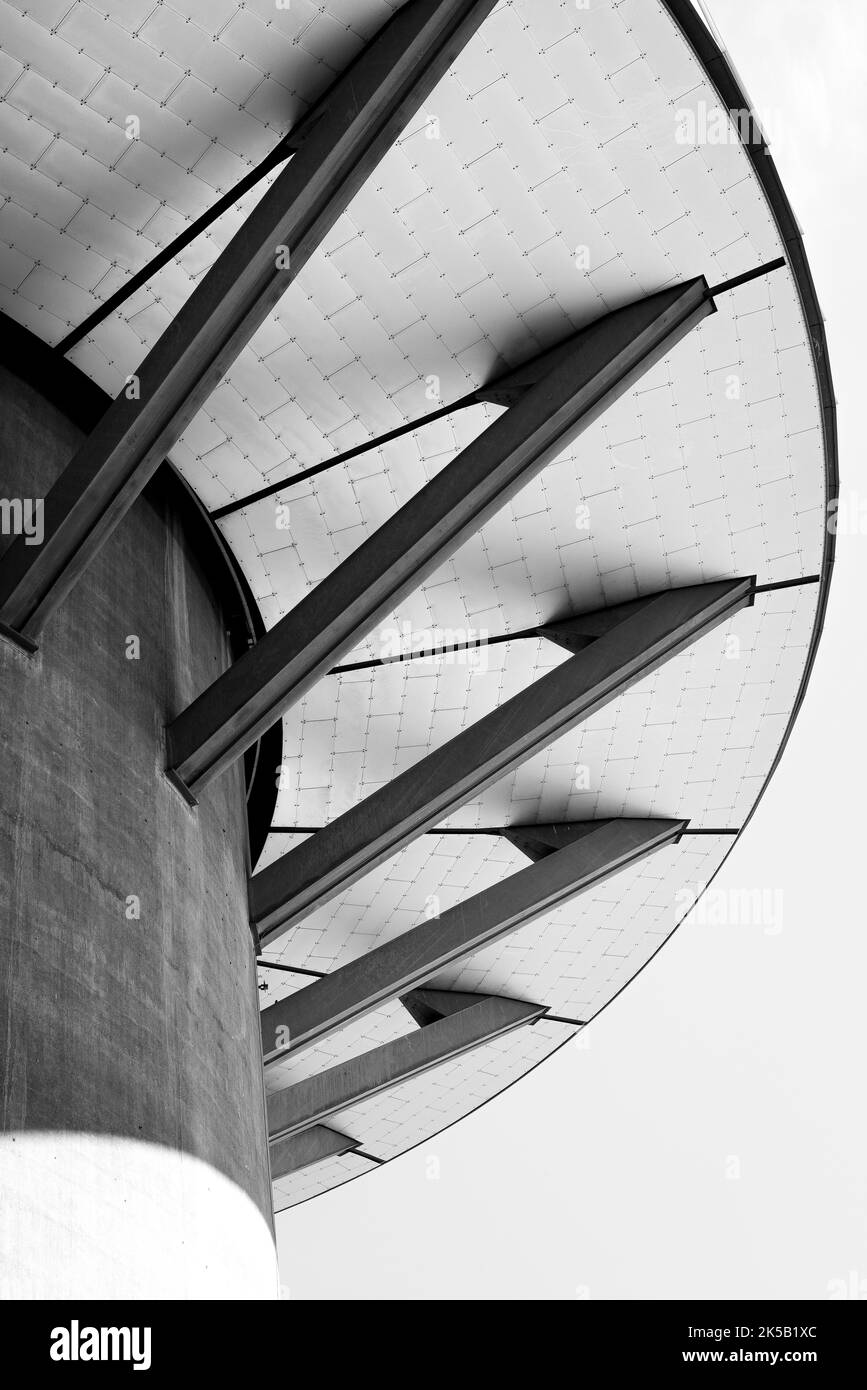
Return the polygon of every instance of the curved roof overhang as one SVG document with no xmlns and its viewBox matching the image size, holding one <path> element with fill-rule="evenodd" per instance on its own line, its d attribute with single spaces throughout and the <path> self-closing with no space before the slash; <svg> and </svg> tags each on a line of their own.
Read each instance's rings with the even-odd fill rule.
<svg viewBox="0 0 867 1390">
<path fill-rule="evenodd" d="M 733 292 L 690 334 L 380 624 L 381 641 L 361 640 L 338 676 L 325 676 L 283 719 L 283 763 L 274 824 L 260 867 L 267 868 L 323 825 L 570 661 L 554 633 L 578 618 L 669 590 L 756 575 L 762 600 L 731 615 L 736 664 L 709 632 L 499 781 L 267 944 L 267 1008 L 417 926 L 432 899 L 458 932 L 461 902 L 474 892 L 495 893 L 526 865 L 528 828 L 591 821 L 689 820 L 693 839 L 672 832 L 652 857 L 624 864 L 617 876 L 444 968 L 403 1005 L 394 997 L 299 1052 L 273 1058 L 266 1075 L 272 1093 L 337 1071 L 350 1089 L 357 1060 L 377 1050 L 384 1082 L 306 1129 L 302 1149 L 284 1132 L 277 1206 L 288 1206 L 378 1166 L 469 1113 L 564 1045 L 652 959 L 720 869 L 774 771 L 805 693 L 826 608 L 835 541 L 824 520 L 837 488 L 836 414 L 823 323 L 799 231 L 765 142 L 749 119 L 746 138 L 674 148 L 674 109 L 723 111 L 738 135 L 749 104 L 725 55 L 689 0 L 627 0 L 569 14 L 552 0 L 498 5 L 172 450 L 173 463 L 219 521 L 269 630 L 392 513 L 494 422 L 504 403 L 480 389 L 608 312 L 695 276 L 716 284 L 783 255 L 788 268 Z M 7 312 L 56 345 L 142 263 L 142 235 L 163 247 L 273 144 L 275 109 L 317 110 L 329 42 L 345 62 L 390 12 L 380 0 L 359 0 L 351 21 L 306 20 L 294 7 L 278 19 L 293 30 L 291 48 L 253 12 L 211 22 L 208 7 L 192 5 L 191 29 L 175 31 L 169 6 L 155 28 L 117 35 L 117 65 L 105 55 L 63 69 L 64 17 L 25 83 L 6 92 L 10 152 L 20 142 L 11 200 L 0 214 Z M 258 198 L 251 192 L 72 349 L 72 361 L 115 395 Z M 415 648 L 490 635 L 484 665 L 381 663 L 384 635 L 399 647 L 406 629 Z M 125 77 L 142 82 L 143 140 L 124 147 L 118 118 Z M 238 499 L 320 459 L 328 467 L 247 508 Z M 450 1007 L 477 992 L 517 1000 L 518 1016 Z M 81 202 L 85 164 L 111 191 Z M 168 141 L 182 139 L 189 178 L 169 158 Z M 475 397 L 460 414 L 430 407 L 469 394 Z M 384 432 L 394 440 L 337 464 Z M 190 63 L 178 82 L 168 43 Z M 268 74 L 272 51 L 292 96 Z M 292 515 L 290 541 L 280 535 L 279 506 Z M 407 423 L 427 413 L 437 418 L 414 434 Z M 406 1071 L 408 1048 L 426 1065 Z M 54 49 L 63 79 L 50 85 Z M 575 525 L 589 506 L 592 528 Z"/>
</svg>

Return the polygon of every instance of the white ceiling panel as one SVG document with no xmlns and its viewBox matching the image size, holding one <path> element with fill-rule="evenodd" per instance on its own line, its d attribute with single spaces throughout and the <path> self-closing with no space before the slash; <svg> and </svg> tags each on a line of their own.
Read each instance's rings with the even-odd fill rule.
<svg viewBox="0 0 867 1390">
<path fill-rule="evenodd" d="M 215 507 L 439 408 L 612 308 L 694 274 L 715 283 L 784 253 L 767 201 L 738 142 L 683 144 L 683 112 L 712 119 L 719 99 L 658 0 L 598 0 L 586 10 L 554 0 L 502 0 L 185 432 L 172 458 L 207 506 Z M 397 630 L 410 647 L 512 632 L 670 586 L 754 573 L 761 584 L 813 575 L 821 570 L 826 502 L 822 426 L 812 350 L 792 274 L 784 270 L 718 298 L 718 309 L 343 659 L 380 658 Z M 54 344 L 259 161 L 397 7 L 382 0 L 296 0 L 285 10 L 266 0 L 128 0 L 120 7 L 88 0 L 0 3 L 0 294 L 3 311 Z M 813 641 L 818 591 L 804 586 L 768 594 L 452 816 L 452 829 L 610 815 L 688 816 L 695 827 L 738 828 L 749 813 L 779 750 Z M 515 640 L 453 660 L 409 662 L 327 678 L 284 718 L 284 765 L 275 823 L 321 826 L 567 658 L 548 641 Z M 731 837 L 691 837 L 452 969 L 439 983 L 532 998 L 569 1017 L 591 1017 L 625 985 L 678 924 L 686 888 L 702 889 L 730 847 Z M 476 437 L 500 412 L 480 406 L 427 426 L 221 522 L 270 626 Z M 268 948 L 272 960 L 329 971 L 421 921 L 430 896 L 446 907 L 519 869 L 526 860 L 494 835 L 426 835 L 404 849 Z M 486 1101 L 570 1036 L 568 1026 L 538 1023 L 339 1116 L 335 1122 L 378 1158 L 391 1158 Z M 110 392 L 118 391 L 274 177 L 269 176 L 72 351 L 72 360 Z M 413 1022 L 395 1003 L 268 1073 L 271 1088 L 409 1031 Z M 372 1169 L 373 1161 L 348 1154 L 275 1184 L 278 1210 Z M 268 972 L 262 1006 L 305 984 L 304 977 Z M 272 834 L 263 864 L 301 840 Z M 138 139 L 126 139 L 129 115 L 139 119 Z"/>
<path fill-rule="evenodd" d="M 376 1169 L 379 1165 L 375 1161 L 352 1152 L 342 1156 L 333 1157 L 307 1167 L 274 1182 L 273 1187 L 275 1214 L 299 1203 Z"/>
</svg>

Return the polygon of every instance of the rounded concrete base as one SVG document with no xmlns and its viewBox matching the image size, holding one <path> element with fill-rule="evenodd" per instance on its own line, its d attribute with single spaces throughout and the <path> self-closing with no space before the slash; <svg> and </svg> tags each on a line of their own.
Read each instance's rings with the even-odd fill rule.
<svg viewBox="0 0 867 1390">
<path fill-rule="evenodd" d="M 277 1298 L 279 1286 L 276 1253 L 269 1224 L 248 1196 L 225 1176 L 195 1157 L 161 1146 L 125 1139 L 82 1134 L 21 1132 L 0 1137 L 0 1253 L 0 1299 L 78 1299 L 252 1300 Z"/>
<path fill-rule="evenodd" d="M 230 664 L 232 655 L 220 577 L 172 496 L 165 488 L 141 497 L 44 628 L 34 654 L 0 637 L 0 1290 L 4 1297 L 272 1298 L 277 1288 L 255 954 L 246 899 L 250 868 L 243 768 L 234 764 L 191 807 L 166 777 L 165 726 Z M 81 441 L 81 431 L 29 383 L 0 370 L 0 496 L 39 502 Z"/>
</svg>

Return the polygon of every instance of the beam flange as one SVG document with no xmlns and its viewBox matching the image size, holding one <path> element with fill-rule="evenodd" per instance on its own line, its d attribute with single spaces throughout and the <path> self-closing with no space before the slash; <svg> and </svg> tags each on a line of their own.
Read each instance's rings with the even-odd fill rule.
<svg viewBox="0 0 867 1390">
<path fill-rule="evenodd" d="M 412 990 L 401 998 L 401 1003 L 420 1028 L 454 1014 L 476 999 L 482 997 L 463 992 L 439 989 L 419 989 Z"/>
<path fill-rule="evenodd" d="M 654 827 L 665 834 L 670 826 L 674 837 L 678 839 L 686 823 L 679 821 L 658 821 L 647 819 L 630 820 L 601 819 L 578 822 L 544 823 L 524 825 L 518 824 L 501 828 L 500 835 L 534 863 L 564 850 L 570 850 L 577 854 L 576 863 L 583 861 L 589 846 L 582 845 L 579 853 L 576 849 L 580 841 L 593 840 L 590 855 L 591 863 L 600 845 L 610 843 L 618 850 L 622 844 L 631 845 L 633 838 L 639 843 L 643 843 L 645 838 L 656 839 Z M 610 829 L 613 825 L 623 827 L 611 840 Z"/>
<path fill-rule="evenodd" d="M 541 355 L 546 369 L 529 363 L 515 391 L 515 403 L 337 568 L 171 723 L 168 730 L 169 765 L 194 795 L 263 733 L 385 615 L 583 430 L 714 308 L 701 277 L 619 309 L 592 323 L 554 351 Z"/>
<path fill-rule="evenodd" d="M 544 1016 L 546 1007 L 510 998 L 456 993 L 454 998 L 461 1007 L 408 1034 L 269 1095 L 268 1100 L 269 1137 L 272 1141 L 286 1135 L 295 1135 L 345 1109 L 415 1077 L 440 1064 Z"/>
<path fill-rule="evenodd" d="M 0 621 L 32 637 L 75 582 L 135 500 L 162 459 L 445 72 L 493 8 L 496 0 L 408 0 L 376 35 L 303 124 L 297 151 L 135 372 L 135 390 L 124 389 L 49 491 L 44 507 L 44 543 L 38 547 L 13 542 L 0 567 Z"/>
<path fill-rule="evenodd" d="M 535 862 L 442 913 L 408 930 L 264 1010 L 261 1016 L 263 1052 L 267 1064 L 288 1052 L 296 1052 L 399 996 L 409 1006 L 419 1000 L 430 1005 L 432 992 L 417 987 L 451 965 L 592 888 L 664 846 L 677 843 L 688 824 L 686 820 L 626 819 L 591 821 L 574 826 L 517 827 L 507 834 L 523 852 L 532 853 Z"/>
<path fill-rule="evenodd" d="M 361 1142 L 324 1125 L 315 1125 L 303 1132 L 273 1140 L 269 1146 L 272 1181 L 276 1181 L 306 1167 L 319 1163 L 328 1158 L 342 1156 L 359 1148 Z"/>
<path fill-rule="evenodd" d="M 751 577 L 673 589 L 605 611 L 604 632 L 585 649 L 553 669 L 250 879 L 250 916 L 263 941 L 294 924 L 521 763 L 552 742 L 743 607 L 752 604 Z"/>
</svg>

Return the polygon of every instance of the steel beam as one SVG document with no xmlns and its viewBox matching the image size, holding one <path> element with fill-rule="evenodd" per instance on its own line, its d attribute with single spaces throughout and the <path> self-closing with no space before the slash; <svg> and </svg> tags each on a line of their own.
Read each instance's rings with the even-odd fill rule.
<svg viewBox="0 0 867 1390">
<path fill-rule="evenodd" d="M 269 1148 L 272 1182 L 281 1178 L 331 1157 L 341 1156 L 359 1147 L 360 1142 L 324 1125 L 315 1125 L 301 1133 L 287 1136 L 271 1141 Z"/>
<path fill-rule="evenodd" d="M 227 192 L 136 272 L 126 279 L 117 291 L 104 301 L 56 346 L 55 351 L 60 355 L 67 354 L 154 276 L 163 267 L 179 257 L 183 250 L 225 212 L 239 201 L 281 163 L 285 162 L 293 152 L 288 142 L 284 140 Z"/>
<path fill-rule="evenodd" d="M 586 616 L 583 621 L 586 633 L 601 632 L 590 645 L 541 678 L 252 877 L 250 885 L 251 919 L 263 940 L 297 922 L 504 775 L 562 735 L 741 608 L 752 603 L 753 579 L 736 579 L 670 590 Z"/>
<path fill-rule="evenodd" d="M 212 519 L 216 521 L 254 504 L 366 453 L 381 448 L 386 444 L 411 433 L 416 433 L 431 423 L 447 417 L 480 402 L 482 398 L 474 393 L 450 405 L 442 407 L 421 417 L 398 426 L 382 435 L 367 440 L 363 443 L 330 458 L 269 483 L 254 492 L 232 500 L 213 510 L 210 514 Z"/>
<path fill-rule="evenodd" d="M 406 422 L 381 435 L 367 440 L 342 453 L 271 482 L 259 489 L 222 505 L 211 512 L 212 520 L 221 519 L 366 453 L 381 448 L 386 444 L 409 433 L 416 433 L 430 424 L 482 403 L 491 403 L 506 407 L 517 403 L 528 386 L 555 366 L 565 349 L 563 343 L 527 363 L 499 375 L 490 382 L 454 401 L 414 420 Z"/>
<path fill-rule="evenodd" d="M 15 541 L 0 565 L 0 622 L 32 637 L 74 583 L 140 493 L 148 479 L 237 356 L 495 4 L 495 0 L 407 0 L 338 80 L 304 126 L 295 154 L 137 370 L 137 392 L 122 392 L 50 490 L 44 505 L 44 543 L 38 548 Z"/>
<path fill-rule="evenodd" d="M 505 833 L 535 862 L 432 919 L 415 926 L 328 975 L 265 1009 L 261 1016 L 263 1051 L 267 1062 L 304 1047 L 425 982 L 450 965 L 590 889 L 665 845 L 677 843 L 687 824 L 686 820 L 625 819 L 592 821 L 570 825 L 517 827 Z"/>
<path fill-rule="evenodd" d="M 324 1121 L 331 1116 L 525 1024 L 535 1021 L 545 1015 L 546 1007 L 509 998 L 457 993 L 450 994 L 450 1013 L 443 1014 L 447 992 L 436 991 L 440 997 L 431 1001 L 434 1020 L 417 1030 L 269 1095 L 268 1100 L 269 1137 L 272 1141 L 285 1135 L 294 1135 Z"/>
<path fill-rule="evenodd" d="M 192 798 L 209 780 L 238 756 L 372 627 L 537 473 L 714 307 L 702 277 L 612 312 L 521 368 L 507 385 L 496 388 L 509 408 L 448 466 L 358 548 L 168 727 L 169 769 Z"/>
</svg>

